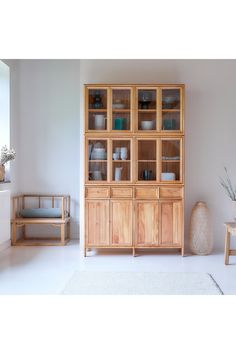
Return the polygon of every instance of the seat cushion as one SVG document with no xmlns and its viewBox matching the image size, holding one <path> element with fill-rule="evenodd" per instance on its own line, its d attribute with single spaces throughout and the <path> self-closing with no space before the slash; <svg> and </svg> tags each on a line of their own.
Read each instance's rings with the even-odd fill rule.
<svg viewBox="0 0 236 354">
<path fill-rule="evenodd" d="M 24 209 L 20 211 L 20 216 L 26 218 L 61 218 L 62 216 L 61 209 L 59 208 L 37 208 L 35 209 Z"/>
</svg>

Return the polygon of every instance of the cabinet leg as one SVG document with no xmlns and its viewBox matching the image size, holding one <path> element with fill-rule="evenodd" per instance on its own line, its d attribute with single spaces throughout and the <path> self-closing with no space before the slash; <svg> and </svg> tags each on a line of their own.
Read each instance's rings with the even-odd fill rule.
<svg viewBox="0 0 236 354">
<path fill-rule="evenodd" d="M 181 256 L 184 257 L 185 256 L 184 252 L 184 248 L 185 247 L 181 248 Z"/>
<path fill-rule="evenodd" d="M 65 245 L 65 224 L 62 224 L 61 227 L 61 244 L 64 245 Z"/>
<path fill-rule="evenodd" d="M 87 251 L 86 253 L 87 250 L 85 246 L 84 251 L 84 257 L 87 257 Z"/>
<path fill-rule="evenodd" d="M 135 248 L 133 248 L 133 257 L 137 256 L 136 255 L 135 252 Z"/>
</svg>

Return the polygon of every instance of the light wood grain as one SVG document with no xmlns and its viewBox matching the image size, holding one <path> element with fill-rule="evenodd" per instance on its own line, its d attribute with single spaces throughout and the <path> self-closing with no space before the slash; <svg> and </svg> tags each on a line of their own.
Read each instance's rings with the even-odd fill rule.
<svg viewBox="0 0 236 354">
<path fill-rule="evenodd" d="M 121 188 L 117 187 L 111 187 L 111 198 L 132 198 L 133 192 L 133 188 L 131 187 L 125 187 Z"/>
<path fill-rule="evenodd" d="M 173 198 L 171 199 L 179 198 L 183 198 L 183 188 L 169 187 L 160 187 L 159 192 L 160 198 L 166 199 L 167 198 Z"/>
<path fill-rule="evenodd" d="M 111 200 L 110 205 L 111 209 L 111 245 L 132 245 L 132 221 L 133 215 L 132 204 L 133 204 L 132 200 Z"/>
<path fill-rule="evenodd" d="M 135 214 L 136 221 L 136 228 L 135 235 L 136 233 L 135 242 L 135 247 L 142 245 L 149 246 L 158 245 L 159 239 L 158 240 L 159 229 L 158 206 L 158 202 L 152 201 L 136 201 L 136 216 Z"/>
<path fill-rule="evenodd" d="M 86 198 L 90 198 L 94 199 L 99 198 L 109 198 L 110 196 L 110 187 L 87 187 L 85 188 Z"/>
<path fill-rule="evenodd" d="M 86 203 L 86 242 L 86 246 L 99 245 L 110 245 L 109 238 L 109 201 L 105 200 L 87 200 Z"/>
<path fill-rule="evenodd" d="M 135 197 L 138 199 L 157 199 L 158 195 L 158 188 L 152 187 L 136 187 L 135 190 Z"/>
</svg>

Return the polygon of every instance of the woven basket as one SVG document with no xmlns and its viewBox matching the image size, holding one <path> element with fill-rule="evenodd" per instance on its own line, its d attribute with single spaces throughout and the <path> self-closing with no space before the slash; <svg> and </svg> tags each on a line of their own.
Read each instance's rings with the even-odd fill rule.
<svg viewBox="0 0 236 354">
<path fill-rule="evenodd" d="M 190 248 L 193 253 L 199 255 L 206 255 L 212 253 L 213 243 L 213 237 L 211 227 L 210 218 L 210 214 L 207 206 L 205 202 L 200 201 L 196 203 L 192 211 L 191 217 L 190 230 Z"/>
</svg>

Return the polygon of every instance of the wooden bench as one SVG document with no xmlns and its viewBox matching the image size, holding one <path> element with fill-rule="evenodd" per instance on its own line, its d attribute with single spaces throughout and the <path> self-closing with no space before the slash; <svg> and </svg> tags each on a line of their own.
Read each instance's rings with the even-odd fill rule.
<svg viewBox="0 0 236 354">
<path fill-rule="evenodd" d="M 57 245 L 62 246 L 66 244 L 70 239 L 70 196 L 68 195 L 25 194 L 24 195 L 14 196 L 13 201 L 12 235 L 11 240 L 12 246 L 53 246 Z M 51 208 L 61 208 L 61 216 L 52 218 L 46 217 L 21 217 L 21 211 L 28 208 L 34 208 L 41 209 L 45 204 Z M 50 225 L 57 228 L 60 228 L 60 237 L 52 236 L 48 237 L 40 236 L 37 237 L 26 235 L 26 225 Z M 18 237 L 18 231 L 20 227 L 22 236 Z"/>
</svg>

